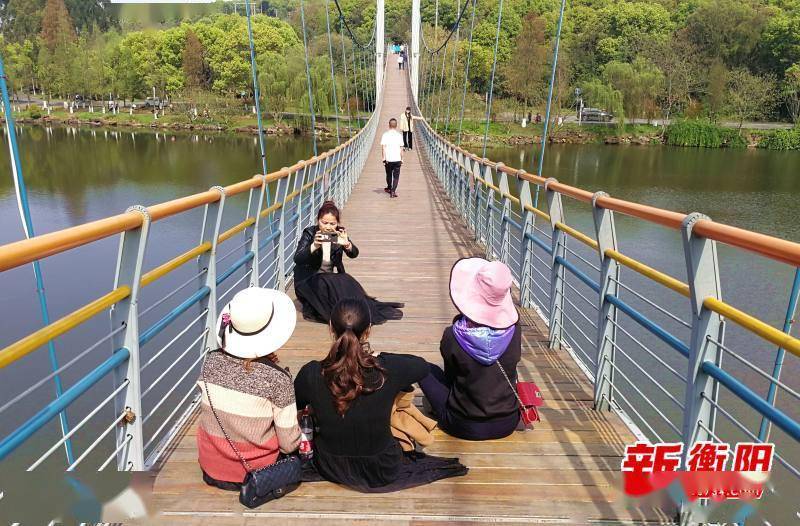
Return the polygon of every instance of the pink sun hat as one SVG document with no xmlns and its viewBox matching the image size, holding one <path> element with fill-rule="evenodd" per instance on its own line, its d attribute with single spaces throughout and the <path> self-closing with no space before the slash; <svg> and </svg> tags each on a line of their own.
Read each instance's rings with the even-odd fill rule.
<svg viewBox="0 0 800 526">
<path fill-rule="evenodd" d="M 450 282 L 450 293 L 452 302 L 461 313 L 469 319 L 479 324 L 498 329 L 507 328 L 517 323 L 519 316 L 512 299 L 510 290 L 513 284 L 513 278 L 510 270 L 504 263 L 497 261 L 490 261 L 477 257 L 461 259 L 455 263 L 451 271 Z"/>
</svg>

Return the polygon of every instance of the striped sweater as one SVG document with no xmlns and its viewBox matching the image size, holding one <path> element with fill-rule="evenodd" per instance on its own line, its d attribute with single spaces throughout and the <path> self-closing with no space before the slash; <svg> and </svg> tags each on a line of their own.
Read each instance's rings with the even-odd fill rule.
<svg viewBox="0 0 800 526">
<path fill-rule="evenodd" d="M 276 462 L 279 452 L 290 453 L 298 447 L 300 437 L 293 385 L 290 376 L 269 365 L 253 361 L 249 372 L 245 370 L 244 361 L 224 352 L 212 352 L 206 357 L 205 376 L 208 392 L 201 377 L 198 384 L 202 392 L 201 414 L 197 433 L 198 459 L 203 472 L 220 481 L 242 482 L 246 472 L 224 435 L 211 410 L 208 398 L 209 393 L 217 414 L 229 437 L 254 470 Z"/>
</svg>

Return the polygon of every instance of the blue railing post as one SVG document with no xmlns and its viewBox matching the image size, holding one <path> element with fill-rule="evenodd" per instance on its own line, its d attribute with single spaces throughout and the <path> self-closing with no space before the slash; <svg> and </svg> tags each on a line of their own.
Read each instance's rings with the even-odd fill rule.
<svg viewBox="0 0 800 526">
<path fill-rule="evenodd" d="M 564 219 L 561 195 L 548 188 L 550 184 L 558 181 L 554 178 L 548 178 L 545 183 L 545 193 L 552 232 L 551 277 L 550 304 L 549 329 L 549 343 L 551 348 L 556 349 L 562 348 L 564 289 L 565 270 L 563 266 L 557 262 L 557 257 L 566 258 L 566 234 L 556 227 L 556 223 L 563 223 Z"/>
<path fill-rule="evenodd" d="M 800 297 L 800 268 L 796 268 L 791 289 L 783 326 L 782 329 L 786 334 L 791 334 L 794 323 L 798 305 L 798 297 Z M 772 371 L 772 375 L 775 380 L 771 381 L 766 398 L 767 402 L 774 406 L 776 404 L 777 388 L 778 387 L 776 381 L 780 379 L 784 361 L 785 349 L 778 347 Z M 767 441 L 771 430 L 771 424 L 767 418 L 762 417 L 758 435 L 759 440 Z"/>
<path fill-rule="evenodd" d="M 264 201 L 268 188 L 265 175 L 260 175 L 261 185 L 250 190 L 247 217 L 255 217 L 255 223 L 244 230 L 244 235 L 245 239 L 250 239 L 249 244 L 246 244 L 245 252 L 252 252 L 255 256 L 249 260 L 244 271 L 251 271 L 248 283 L 250 287 L 259 286 L 260 264 L 260 238 L 261 212 L 264 208 Z M 268 214 L 265 221 L 270 224 L 271 219 Z"/>
<path fill-rule="evenodd" d="M 717 364 L 721 350 L 710 339 L 722 342 L 722 321 L 720 315 L 704 307 L 704 300 L 709 297 L 721 300 L 721 294 L 716 241 L 694 235 L 693 226 L 697 221 L 710 219 L 706 216 L 698 213 L 691 213 L 684 219 L 681 232 L 686 264 L 692 314 L 686 390 L 682 433 L 684 445 L 684 460 L 693 443 L 713 439 L 708 431 L 714 432 L 713 419 L 714 388 L 715 380 L 704 371 L 702 365 L 705 360 Z"/>
<path fill-rule="evenodd" d="M 200 271 L 206 270 L 199 286 L 208 287 L 209 292 L 198 304 L 201 312 L 207 310 L 206 315 L 205 330 L 208 331 L 203 345 L 204 353 L 206 348 L 216 348 L 217 343 L 216 338 L 217 304 L 216 261 L 218 240 L 225 201 L 225 189 L 220 186 L 215 186 L 210 189 L 216 191 L 221 195 L 218 200 L 206 205 L 204 211 L 203 227 L 201 233 L 200 243 L 211 243 L 211 249 L 199 256 L 197 262 Z"/>
<path fill-rule="evenodd" d="M 520 252 L 521 256 L 520 279 L 519 283 L 520 291 L 520 299 L 522 306 L 527 308 L 531 307 L 533 303 L 532 298 L 531 274 L 529 270 L 533 264 L 532 243 L 526 236 L 526 234 L 534 235 L 535 215 L 526 209 L 527 206 L 533 207 L 532 195 L 529 181 L 522 178 L 525 170 L 518 170 L 518 179 L 521 183 L 519 194 L 521 214 L 523 218 L 520 241 Z"/>
<path fill-rule="evenodd" d="M 114 283 L 114 288 L 127 285 L 130 289 L 130 295 L 113 306 L 110 311 L 111 331 L 123 326 L 123 330 L 116 333 L 112 339 L 112 353 L 123 347 L 128 350 L 129 358 L 114 369 L 113 380 L 115 389 L 127 380 L 128 384 L 115 398 L 115 415 L 126 414 L 116 431 L 117 465 L 119 471 L 133 470 L 138 471 L 144 470 L 144 458 L 143 415 L 141 395 L 138 308 L 138 300 L 143 261 L 146 249 L 150 223 L 150 215 L 143 206 L 135 206 L 127 209 L 142 214 L 142 223 L 140 227 L 121 233 Z"/>
<path fill-rule="evenodd" d="M 513 269 L 511 260 L 510 247 L 509 224 L 507 220 L 510 216 L 511 209 L 510 200 L 507 196 L 511 193 L 508 182 L 508 175 L 502 170 L 504 163 L 497 163 L 495 167 L 495 171 L 499 176 L 498 186 L 502 193 L 502 204 L 500 216 L 500 248 L 499 257 L 501 261 Z"/>
<path fill-rule="evenodd" d="M 601 269 L 601 276 L 599 296 L 599 307 L 597 331 L 597 349 L 594 391 L 594 409 L 611 409 L 611 403 L 614 397 L 614 374 L 617 314 L 616 306 L 606 300 L 607 293 L 617 298 L 619 291 L 620 268 L 616 260 L 606 256 L 606 250 L 618 250 L 614 216 L 614 212 L 597 206 L 597 197 L 608 196 L 606 192 L 596 192 L 592 198 L 592 211 Z"/>
</svg>

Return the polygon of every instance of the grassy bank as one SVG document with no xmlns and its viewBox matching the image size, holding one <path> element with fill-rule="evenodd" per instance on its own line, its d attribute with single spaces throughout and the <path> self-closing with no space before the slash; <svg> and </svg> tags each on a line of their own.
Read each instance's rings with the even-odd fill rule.
<svg viewBox="0 0 800 526">
<path fill-rule="evenodd" d="M 257 134 L 257 121 L 255 115 L 230 112 L 214 112 L 209 115 L 201 114 L 194 118 L 189 112 L 184 113 L 168 112 L 161 114 L 156 118 L 152 112 L 122 110 L 117 114 L 99 111 L 76 111 L 72 113 L 61 108 L 52 110 L 49 115 L 37 107 L 14 113 L 17 123 L 47 125 L 51 124 L 100 127 L 150 128 L 156 129 L 231 132 Z M 267 118 L 262 121 L 266 133 L 279 135 L 302 134 L 310 134 L 311 122 L 307 116 L 287 116 L 281 119 Z M 317 134 L 324 136 L 336 136 L 336 120 L 317 117 L 316 126 Z M 349 131 L 347 117 L 339 117 L 340 135 L 347 136 Z M 360 127 L 358 118 L 354 115 L 351 120 L 352 133 L 356 132 Z M 369 115 L 361 115 L 360 123 L 363 124 Z"/>
<path fill-rule="evenodd" d="M 704 119 L 677 121 L 667 127 L 642 124 L 627 124 L 622 127 L 613 125 L 565 123 L 550 129 L 550 142 L 563 144 L 656 145 L 713 148 L 733 148 L 754 147 L 776 150 L 800 150 L 800 129 L 778 130 L 754 130 L 723 127 Z M 36 106 L 14 114 L 18 122 L 29 124 L 60 124 L 78 126 L 141 128 L 257 134 L 257 123 L 254 115 L 233 111 L 217 111 L 194 118 L 189 113 L 168 112 L 155 118 L 151 112 L 122 110 L 117 114 L 83 111 L 71 113 L 60 108 L 52 110 L 50 116 Z M 530 124 L 524 127 L 515 122 L 490 122 L 487 140 L 489 146 L 520 146 L 540 143 L 544 124 Z M 279 119 L 269 118 L 264 120 L 265 132 L 271 135 L 310 135 L 311 123 L 308 115 L 289 115 Z M 469 149 L 482 148 L 486 129 L 485 121 L 477 119 L 465 119 L 461 128 L 461 144 Z M 369 116 L 363 113 L 360 119 L 353 115 L 349 129 L 346 116 L 339 116 L 340 136 L 346 137 L 356 132 Z M 319 136 L 335 136 L 336 130 L 335 118 L 316 118 L 316 131 Z M 458 121 L 452 118 L 449 128 L 439 121 L 438 130 L 454 141 L 458 136 Z"/>
</svg>

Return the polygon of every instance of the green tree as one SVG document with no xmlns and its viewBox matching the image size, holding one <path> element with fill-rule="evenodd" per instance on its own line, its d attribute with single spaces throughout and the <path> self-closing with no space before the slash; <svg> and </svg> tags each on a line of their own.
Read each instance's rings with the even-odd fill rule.
<svg viewBox="0 0 800 526">
<path fill-rule="evenodd" d="M 706 95 L 706 106 L 710 117 L 713 122 L 717 121 L 726 104 L 726 93 L 729 76 L 729 71 L 720 60 L 716 60 L 712 64 L 709 70 L 707 82 Z"/>
<path fill-rule="evenodd" d="M 651 118 L 657 114 L 658 106 L 657 102 L 663 90 L 664 78 L 660 70 L 643 58 L 637 58 L 631 63 L 613 61 L 607 64 L 603 71 L 603 77 L 609 85 L 623 94 L 623 105 L 628 116 Z"/>
<path fill-rule="evenodd" d="M 800 64 L 795 64 L 786 70 L 782 84 L 782 94 L 789 114 L 796 127 L 800 121 Z"/>
<path fill-rule="evenodd" d="M 740 130 L 745 120 L 757 120 L 770 116 L 776 104 L 776 81 L 774 76 L 770 74 L 764 75 L 754 75 L 742 67 L 730 72 L 727 85 L 727 107 L 729 112 L 739 123 Z"/>
<path fill-rule="evenodd" d="M 768 17 L 768 12 L 763 3 L 752 0 L 705 0 L 687 17 L 686 30 L 690 39 L 706 57 L 721 59 L 729 68 L 744 66 L 755 50 Z"/>
<path fill-rule="evenodd" d="M 506 92 L 511 94 L 521 102 L 525 111 L 529 110 L 532 105 L 540 102 L 543 98 L 546 84 L 545 80 L 548 63 L 548 52 L 549 46 L 545 46 L 545 20 L 533 14 L 529 14 L 526 18 L 522 31 L 517 35 L 513 52 L 510 58 L 501 68 L 501 73 L 504 81 L 502 86 Z"/>
<path fill-rule="evenodd" d="M 642 53 L 645 58 L 658 67 L 664 78 L 664 89 L 662 96 L 664 114 L 666 119 L 670 119 L 674 111 L 678 111 L 689 104 L 693 95 L 700 91 L 702 84 L 702 69 L 697 48 L 685 36 L 684 32 L 677 32 L 668 39 L 652 39 L 643 43 Z"/>
<path fill-rule="evenodd" d="M 22 42 L 25 40 L 32 40 L 39 32 L 41 28 L 42 9 L 44 5 L 44 0 L 8 0 L 2 15 L 1 24 L 3 36 L 12 42 Z"/>
<path fill-rule="evenodd" d="M 623 94 L 608 83 L 598 79 L 593 79 L 582 84 L 582 89 L 584 98 L 590 105 L 598 107 L 609 112 L 616 118 L 618 131 L 624 130 L 625 116 Z"/>
</svg>

